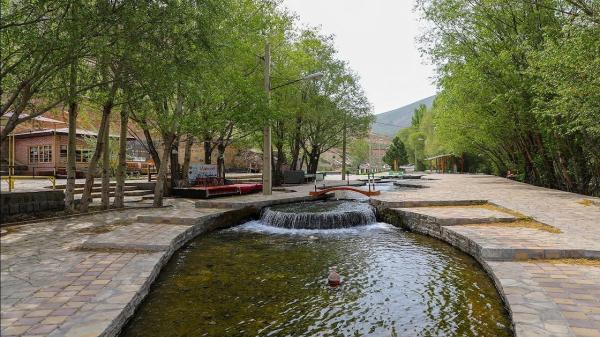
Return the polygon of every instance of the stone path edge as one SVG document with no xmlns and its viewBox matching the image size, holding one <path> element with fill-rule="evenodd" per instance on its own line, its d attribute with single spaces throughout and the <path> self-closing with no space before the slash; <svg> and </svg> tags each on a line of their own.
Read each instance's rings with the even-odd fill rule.
<svg viewBox="0 0 600 337">
<path fill-rule="evenodd" d="M 600 258 L 600 252 L 595 251 L 575 250 L 566 249 L 562 250 L 548 249 L 534 250 L 533 254 L 524 249 L 484 249 L 478 244 L 464 235 L 455 232 L 450 228 L 435 223 L 434 219 L 416 218 L 403 219 L 404 212 L 390 207 L 380 201 L 376 206 L 378 217 L 382 221 L 412 231 L 432 237 L 445 242 L 471 256 L 481 265 L 492 281 L 498 292 L 511 319 L 514 336 L 540 336 L 547 335 L 547 331 L 542 331 L 528 320 L 528 313 L 513 310 L 520 304 L 511 305 L 510 297 L 504 290 L 503 279 L 490 264 L 526 262 L 526 260 L 514 259 L 515 255 L 519 253 L 527 253 L 529 259 L 583 258 Z M 544 314 L 560 317 L 559 325 L 568 326 L 566 320 L 555 306 L 544 309 Z M 551 303 L 550 299 L 543 295 L 535 304 Z M 528 288 L 539 288 L 539 285 L 528 284 Z M 512 281 L 511 277 L 517 278 L 513 274 L 505 281 Z M 513 254 L 505 254 L 505 251 L 512 251 Z M 464 201 L 459 201 L 460 205 L 464 205 Z M 479 201 L 474 201 L 474 204 L 479 204 Z M 419 207 L 423 203 L 417 202 Z M 504 272 L 498 269 L 498 273 Z"/>
<path fill-rule="evenodd" d="M 408 225 L 403 222 L 401 213 L 382 203 L 376 203 L 378 217 L 383 221 L 393 225 L 399 227 L 422 234 L 430 236 L 443 241 L 459 249 L 472 257 L 477 261 L 492 280 L 510 316 L 513 330 L 516 336 L 516 326 L 512 311 L 508 299 L 502 290 L 502 286 L 499 279 L 495 274 L 490 266 L 476 253 L 478 246 L 470 240 L 462 237 L 458 240 L 449 240 L 444 238 L 440 230 L 438 234 L 430 228 L 423 227 L 416 224 L 413 226 Z M 459 205 L 467 205 L 480 204 L 475 201 L 471 203 L 460 201 Z M 401 204 L 406 208 L 406 202 Z M 420 206 L 426 206 L 419 203 L 416 203 Z M 437 227 L 443 228 L 441 225 Z M 448 206 L 448 203 L 443 204 Z"/>
<path fill-rule="evenodd" d="M 211 231 L 233 227 L 257 216 L 263 207 L 279 204 L 289 203 L 301 201 L 307 201 L 325 199 L 321 197 L 317 198 L 305 196 L 307 197 L 296 197 L 281 199 L 266 200 L 261 202 L 247 203 L 240 205 L 220 207 L 225 208 L 221 212 L 198 217 L 198 221 L 182 234 L 172 240 L 168 249 L 163 251 L 164 253 L 154 267 L 139 291 L 104 331 L 100 336 L 105 337 L 110 337 L 117 336 L 147 295 L 152 285 L 160 273 L 162 269 L 168 262 L 175 252 L 190 241 L 198 236 Z M 200 203 L 196 203 L 196 207 L 206 207 L 206 204 Z M 146 221 L 153 221 L 150 217 L 146 218 L 144 215 Z"/>
<path fill-rule="evenodd" d="M 470 238 L 460 233 L 455 232 L 450 226 L 446 226 L 437 222 L 436 218 L 424 215 L 408 214 L 400 210 L 379 204 L 376 208 L 379 216 L 383 218 L 385 222 L 436 238 L 450 244 L 480 261 L 486 260 L 491 261 L 521 261 L 531 259 L 550 259 L 573 258 L 600 258 L 600 251 L 596 250 L 580 249 L 565 249 L 543 248 L 530 249 L 518 248 L 485 248 Z"/>
<path fill-rule="evenodd" d="M 158 208 L 151 206 L 134 206 L 130 207 L 114 208 L 109 209 L 86 212 L 87 213 L 78 213 L 61 216 L 52 217 L 35 219 L 6 223 L 0 223 L 0 227 L 4 228 L 7 227 L 24 225 L 33 224 L 41 222 L 45 222 L 57 220 L 67 219 L 71 219 L 93 215 L 104 213 L 116 212 L 132 210 L 145 209 L 150 209 L 154 210 Z M 171 207 L 170 205 L 166 205 L 159 208 L 166 208 Z"/>
<path fill-rule="evenodd" d="M 147 295 L 151 287 L 163 268 L 169 261 L 174 253 L 190 241 L 198 236 L 214 230 L 223 229 L 235 226 L 255 216 L 257 211 L 252 207 L 246 207 L 239 209 L 227 210 L 219 213 L 198 217 L 198 223 L 189 227 L 186 231 L 172 240 L 168 249 L 163 251 L 163 254 L 153 268 L 152 271 L 136 295 L 127 304 L 119 314 L 104 331 L 100 336 L 105 337 L 109 337 L 118 336 L 122 328 L 123 328 Z"/>
</svg>

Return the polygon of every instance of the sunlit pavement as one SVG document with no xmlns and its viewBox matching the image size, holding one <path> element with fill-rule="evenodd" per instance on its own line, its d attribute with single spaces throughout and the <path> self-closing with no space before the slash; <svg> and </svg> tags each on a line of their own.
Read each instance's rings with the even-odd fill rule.
<svg viewBox="0 0 600 337">
<path fill-rule="evenodd" d="M 184 199 L 168 200 L 172 207 L 162 209 L 121 211 L 13 227 L 3 230 L 1 241 L 1 336 L 22 335 L 80 336 L 115 335 L 147 292 L 152 281 L 174 249 L 202 231 L 213 218 L 230 210 L 233 203 L 247 205 L 283 199 L 307 198 L 314 185 L 289 187 L 296 192 L 276 191 L 270 198 L 257 194 L 219 199 L 227 208 L 217 208 L 209 204 L 196 206 L 194 201 Z M 569 250 L 593 255 L 600 252 L 600 207 L 596 205 L 600 200 L 575 194 L 540 188 L 496 177 L 465 175 L 428 175 L 429 180 L 411 182 L 425 187 L 384 192 L 373 201 L 390 204 L 404 202 L 468 200 L 487 200 L 559 229 L 562 233 L 552 233 L 532 228 L 471 226 L 467 225 L 442 226 L 448 236 L 461 238 L 478 246 L 514 252 L 513 257 L 503 260 L 481 260 L 495 280 L 500 292 L 508 303 L 517 336 L 594 336 L 600 334 L 600 266 L 567 260 L 520 260 L 536 252 Z M 454 217 L 460 217 L 460 211 L 447 212 Z M 331 176 L 326 178 L 326 184 L 343 183 L 330 180 Z M 584 198 L 592 202 L 581 202 Z"/>
</svg>

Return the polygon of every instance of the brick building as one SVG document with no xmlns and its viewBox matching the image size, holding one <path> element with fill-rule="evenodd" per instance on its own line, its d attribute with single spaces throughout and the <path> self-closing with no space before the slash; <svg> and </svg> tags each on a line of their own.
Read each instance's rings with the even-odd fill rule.
<svg viewBox="0 0 600 337">
<path fill-rule="evenodd" d="M 11 135 L 15 141 L 15 175 L 66 175 L 68 132 L 67 124 L 68 116 L 66 112 L 57 109 L 42 116 L 36 117 L 29 121 L 19 125 Z M 77 130 L 76 147 L 77 145 L 76 160 L 77 169 L 80 177 L 87 169 L 89 160 L 94 152 L 97 133 L 96 129 L 100 122 L 98 114 L 84 110 L 79 113 L 78 127 L 84 127 Z M 130 123 L 127 150 L 128 169 L 145 173 L 152 161 L 143 135 L 135 123 Z M 260 152 L 250 149 L 239 148 L 234 145 L 230 145 L 226 149 L 224 157 L 226 171 L 255 171 L 261 169 L 262 156 Z M 10 165 L 8 161 L 9 153 L 9 141 L 1 143 L 0 160 L 0 171 L 5 175 Z M 191 163 L 204 163 L 203 142 L 196 140 L 192 149 Z M 119 120 L 115 116 L 111 123 L 111 131 L 118 133 Z M 180 163 L 183 163 L 185 142 L 181 141 L 179 148 Z M 162 145 L 159 136 L 154 141 L 158 152 L 162 155 Z M 212 163 L 216 164 L 218 154 L 216 148 L 212 154 Z M 114 139 L 118 139 L 118 135 L 110 135 Z M 8 114 L 1 118 L 9 118 Z"/>
<path fill-rule="evenodd" d="M 35 175 L 66 175 L 68 135 L 68 128 L 59 128 L 57 129 L 33 129 L 14 133 L 15 141 L 15 161 L 19 168 L 20 174 Z M 95 140 L 97 133 L 89 130 L 77 129 L 76 138 L 76 164 L 78 172 L 86 172 L 89 161 L 94 152 Z M 137 141 L 132 137 L 128 137 L 128 143 Z M 119 136 L 110 135 L 114 139 Z"/>
</svg>

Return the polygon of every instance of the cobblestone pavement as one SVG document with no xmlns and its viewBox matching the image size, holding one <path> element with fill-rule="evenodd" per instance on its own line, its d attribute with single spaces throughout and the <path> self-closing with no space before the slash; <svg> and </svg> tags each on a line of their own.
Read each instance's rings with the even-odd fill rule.
<svg viewBox="0 0 600 337">
<path fill-rule="evenodd" d="M 406 207 L 395 210 L 410 224 L 410 228 L 442 239 L 466 251 L 480 261 L 489 272 L 506 302 L 518 337 L 541 336 L 600 336 L 600 262 L 572 259 L 550 260 L 568 257 L 587 257 L 600 258 L 600 199 L 564 192 L 536 187 L 496 177 L 465 175 L 429 175 L 430 180 L 410 182 L 427 187 L 387 193 L 375 198 L 376 202 L 391 207 Z M 457 202 L 472 200 L 486 201 L 519 213 L 536 221 L 560 229 L 560 234 L 533 228 L 521 228 L 497 223 L 492 226 L 483 223 L 496 221 L 484 217 L 494 217 L 482 210 L 474 213 L 473 208 L 443 207 L 405 208 L 423 203 Z M 479 222 L 483 225 L 471 225 Z M 592 202 L 582 202 L 586 199 Z"/>
<path fill-rule="evenodd" d="M 138 209 L 44 222 L 8 228 L 1 238 L 1 336 L 82 336 L 115 335 L 146 294 L 150 285 L 172 252 L 192 237 L 210 228 L 217 216 L 224 216 L 230 209 L 264 205 L 273 202 L 305 200 L 312 185 L 290 188 L 297 192 L 275 191 L 272 197 L 265 198 L 258 194 L 199 203 L 183 199 L 172 201 L 173 206 L 161 209 Z M 562 233 L 551 233 L 532 228 L 505 227 L 492 225 L 473 226 L 471 222 L 512 221 L 513 215 L 471 208 L 467 211 L 448 207 L 430 208 L 420 214 L 447 224 L 438 226 L 448 233 L 481 248 L 535 252 L 540 249 L 566 249 L 582 252 L 600 251 L 600 206 L 585 206 L 579 202 L 584 198 L 600 202 L 595 198 L 535 187 L 489 176 L 443 175 L 429 175 L 434 179 L 414 182 L 429 187 L 382 193 L 376 200 L 392 207 L 418 206 L 423 201 L 446 204 L 461 201 L 485 200 L 560 229 Z M 504 260 L 486 260 L 471 252 L 490 273 L 510 310 L 517 336 L 600 336 L 600 266 L 566 261 L 531 260 L 519 261 L 520 255 Z"/>
<path fill-rule="evenodd" d="M 1 263 L 1 295 L 0 336 L 81 336 L 116 335 L 146 294 L 151 284 L 162 266 L 176 249 L 193 237 L 211 228 L 216 216 L 225 215 L 235 206 L 219 209 L 207 207 L 197 208 L 193 200 L 176 199 L 167 201 L 170 207 L 159 209 L 136 209 L 91 215 L 4 228 L 0 239 Z M 278 192 L 267 200 L 307 200 L 312 186 L 300 186 L 298 192 Z M 266 201 L 259 193 L 244 197 L 240 208 Z M 226 221 L 224 225 L 232 225 L 236 222 Z"/>
</svg>

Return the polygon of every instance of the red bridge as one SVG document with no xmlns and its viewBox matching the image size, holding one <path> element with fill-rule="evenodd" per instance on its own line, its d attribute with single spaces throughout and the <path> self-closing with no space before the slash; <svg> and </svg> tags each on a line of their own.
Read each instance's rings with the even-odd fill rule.
<svg viewBox="0 0 600 337">
<path fill-rule="evenodd" d="M 346 190 L 356 192 L 367 196 L 371 196 L 380 195 L 380 191 L 376 190 L 369 190 L 367 191 L 351 187 L 343 186 L 339 186 L 341 187 L 333 187 L 324 189 L 317 191 L 313 191 L 309 192 L 309 195 L 314 196 L 320 196 L 327 193 L 336 191 L 341 190 Z"/>
</svg>

